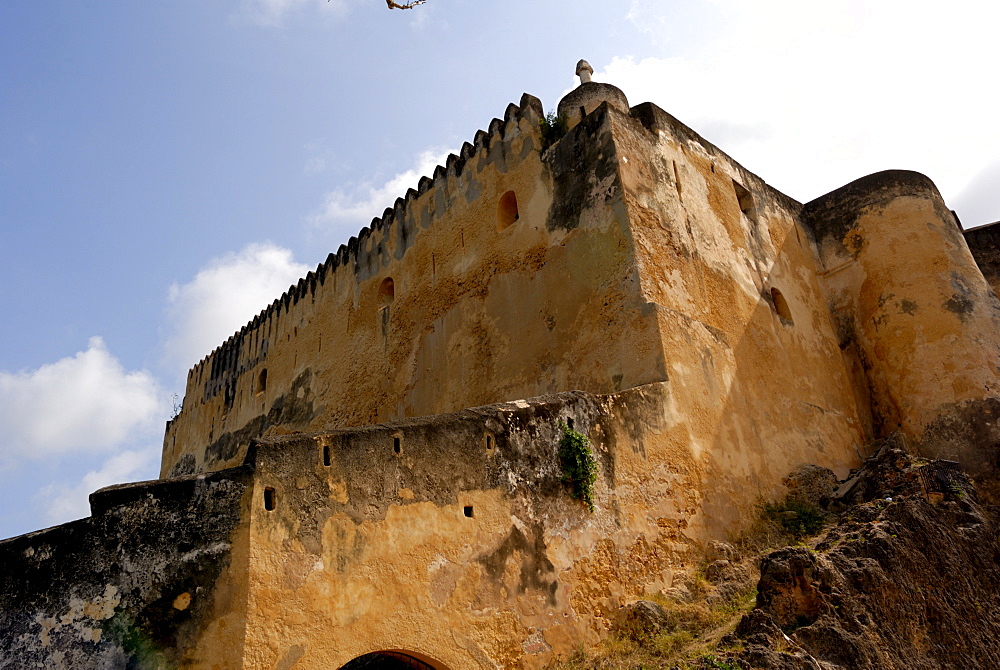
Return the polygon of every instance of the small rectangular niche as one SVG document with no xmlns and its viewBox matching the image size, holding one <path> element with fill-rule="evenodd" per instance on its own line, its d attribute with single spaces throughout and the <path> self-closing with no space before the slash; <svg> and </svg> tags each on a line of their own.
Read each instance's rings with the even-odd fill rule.
<svg viewBox="0 0 1000 670">
<path fill-rule="evenodd" d="M 465 517 L 472 518 L 474 515 L 474 511 L 473 506 L 464 506 L 463 508 L 463 512 Z"/>
<path fill-rule="evenodd" d="M 393 450 L 395 454 L 401 454 L 401 437 L 397 436 L 393 436 Z"/>
<path fill-rule="evenodd" d="M 324 445 L 322 449 L 322 453 L 323 465 L 329 467 L 331 463 L 330 452 L 330 448 L 328 445 Z"/>
<path fill-rule="evenodd" d="M 752 222 L 757 223 L 757 216 L 754 199 L 752 193 L 737 181 L 733 180 L 733 185 L 741 212 L 749 218 Z"/>
</svg>

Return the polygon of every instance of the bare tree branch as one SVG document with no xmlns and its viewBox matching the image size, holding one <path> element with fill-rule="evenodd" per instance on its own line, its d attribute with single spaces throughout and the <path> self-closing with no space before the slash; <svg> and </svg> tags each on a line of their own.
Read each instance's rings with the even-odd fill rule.
<svg viewBox="0 0 1000 670">
<path fill-rule="evenodd" d="M 392 0 L 386 0 L 389 9 L 410 9 L 418 5 L 424 4 L 427 0 L 413 0 L 410 2 L 402 4 L 398 4 Z"/>
</svg>

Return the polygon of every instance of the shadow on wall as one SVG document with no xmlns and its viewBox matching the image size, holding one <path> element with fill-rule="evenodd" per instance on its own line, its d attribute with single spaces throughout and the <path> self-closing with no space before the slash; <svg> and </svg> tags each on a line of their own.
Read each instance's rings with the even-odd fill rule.
<svg viewBox="0 0 1000 670">
<path fill-rule="evenodd" d="M 721 395 L 712 414 L 714 442 L 709 450 L 707 479 L 715 484 L 706 488 L 701 507 L 710 533 L 717 535 L 730 531 L 757 511 L 752 505 L 740 510 L 733 507 L 731 494 L 746 501 L 755 494 L 767 498 L 775 496 L 774 487 L 793 469 L 808 462 L 832 468 L 842 475 L 867 455 L 859 451 L 872 437 L 864 373 L 850 351 L 837 348 L 836 325 L 826 313 L 826 299 L 817 277 L 814 284 L 801 284 L 800 277 L 793 277 L 803 257 L 815 257 L 808 238 L 789 225 L 782 240 L 775 239 L 773 265 L 758 274 L 760 296 L 746 317 L 741 331 L 727 333 L 729 341 L 705 350 L 702 368 L 706 377 L 715 376 L 715 383 L 708 382 L 709 392 Z M 831 372 L 840 378 L 839 384 L 850 396 L 838 399 L 842 406 L 834 405 L 823 387 L 833 383 Z M 823 354 L 816 349 L 826 343 L 834 359 L 824 368 L 803 369 Z M 858 422 L 844 416 L 851 406 L 857 407 Z M 744 217 L 749 217 L 741 197 L 740 208 Z M 748 236 L 757 228 L 747 226 Z M 829 334 L 829 341 L 824 341 L 823 330 Z M 816 257 L 817 271 L 823 269 Z"/>
</svg>

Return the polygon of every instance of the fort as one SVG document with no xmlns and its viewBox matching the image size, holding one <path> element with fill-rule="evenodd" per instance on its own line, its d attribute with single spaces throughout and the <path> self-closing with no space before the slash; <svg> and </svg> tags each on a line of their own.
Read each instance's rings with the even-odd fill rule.
<svg viewBox="0 0 1000 670">
<path fill-rule="evenodd" d="M 711 541 L 729 538 L 751 523 L 758 501 L 782 496 L 784 476 L 806 463 L 830 468 L 842 478 L 862 462 L 876 440 L 899 434 L 918 455 L 958 461 L 977 480 L 982 496 L 996 500 L 1000 433 L 1000 225 L 964 231 L 928 177 L 904 170 L 871 174 L 804 205 L 777 191 L 651 102 L 632 106 L 613 85 L 590 81 L 588 64 L 580 62 L 581 85 L 558 102 L 558 118 L 545 117 L 541 101 L 527 94 L 341 248 L 190 370 L 181 412 L 166 425 L 160 480 L 112 486 L 91 495 L 91 517 L 1 542 L 0 643 L 8 667 L 340 668 L 361 659 L 439 669 L 542 667 L 601 640 L 620 606 L 667 589 L 695 567 Z M 569 429 L 587 436 L 597 462 L 593 512 L 569 493 L 560 467 L 559 442 Z"/>
</svg>

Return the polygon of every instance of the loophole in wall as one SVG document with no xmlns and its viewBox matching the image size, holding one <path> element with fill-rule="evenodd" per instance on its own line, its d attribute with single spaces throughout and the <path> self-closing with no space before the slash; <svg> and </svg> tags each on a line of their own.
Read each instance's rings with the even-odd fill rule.
<svg viewBox="0 0 1000 670">
<path fill-rule="evenodd" d="M 498 230 L 503 230 L 518 220 L 519 216 L 518 205 L 516 196 L 513 191 L 507 191 L 500 199 L 498 205 Z"/>
<path fill-rule="evenodd" d="M 274 511 L 276 504 L 276 490 L 272 487 L 266 487 L 263 494 L 264 508 L 268 511 Z"/>
<path fill-rule="evenodd" d="M 378 293 L 380 304 L 385 305 L 390 303 L 394 300 L 395 292 L 394 280 L 390 277 L 386 277 L 380 284 Z"/>
<path fill-rule="evenodd" d="M 775 311 L 782 320 L 792 324 L 793 320 L 789 306 L 786 300 L 780 291 L 773 287 L 770 292 Z"/>
</svg>

